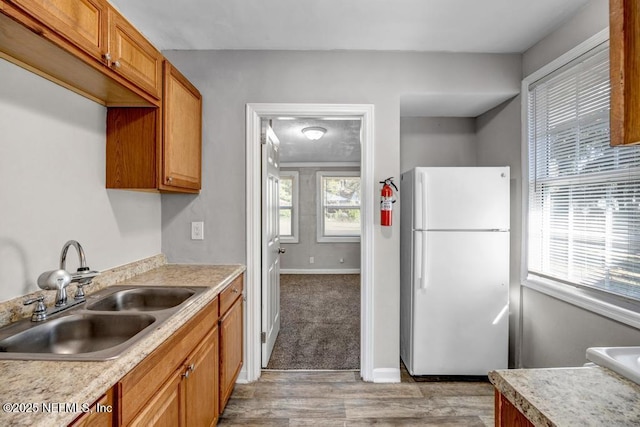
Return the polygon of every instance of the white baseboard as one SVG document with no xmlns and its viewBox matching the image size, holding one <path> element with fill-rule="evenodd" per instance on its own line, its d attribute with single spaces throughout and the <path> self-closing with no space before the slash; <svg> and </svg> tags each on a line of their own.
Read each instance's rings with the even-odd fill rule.
<svg viewBox="0 0 640 427">
<path fill-rule="evenodd" d="M 400 368 L 373 368 L 373 383 L 399 383 L 401 379 Z"/>
<path fill-rule="evenodd" d="M 360 274 L 360 268 L 352 268 L 350 269 L 281 269 L 280 272 L 282 274 Z"/>
<path fill-rule="evenodd" d="M 247 384 L 249 383 L 248 378 L 248 373 L 245 367 L 243 366 L 241 369 L 241 370 L 236 381 L 236 383 L 241 384 Z"/>
</svg>

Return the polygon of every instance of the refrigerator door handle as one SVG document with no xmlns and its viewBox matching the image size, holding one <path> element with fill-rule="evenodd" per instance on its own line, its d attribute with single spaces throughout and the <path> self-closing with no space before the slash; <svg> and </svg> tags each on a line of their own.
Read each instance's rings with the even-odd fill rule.
<svg viewBox="0 0 640 427">
<path fill-rule="evenodd" d="M 416 265 L 415 265 L 417 276 L 417 286 L 418 290 L 425 290 L 428 284 L 427 279 L 427 270 L 426 272 L 427 264 L 426 260 L 427 248 L 427 232 L 416 232 L 416 248 L 415 259 Z"/>
<path fill-rule="evenodd" d="M 414 213 L 415 229 L 422 230 L 428 229 L 427 228 L 427 173 L 420 171 L 416 171 L 420 178 L 417 180 L 416 191 L 416 200 Z"/>
</svg>

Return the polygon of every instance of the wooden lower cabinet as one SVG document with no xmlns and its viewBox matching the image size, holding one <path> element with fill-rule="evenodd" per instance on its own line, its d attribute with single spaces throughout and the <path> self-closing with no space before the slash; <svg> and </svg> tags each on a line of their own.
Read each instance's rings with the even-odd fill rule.
<svg viewBox="0 0 640 427">
<path fill-rule="evenodd" d="M 218 398 L 218 389 L 215 385 L 219 383 L 219 352 L 218 329 L 216 326 L 194 352 L 186 367 L 189 373 L 183 382 L 185 392 L 186 426 L 210 426 L 216 423 L 219 415 Z"/>
<path fill-rule="evenodd" d="M 240 294 L 228 311 L 220 318 L 220 407 L 222 412 L 233 390 L 234 385 L 243 363 L 243 299 Z"/>
<path fill-rule="evenodd" d="M 114 389 L 112 388 L 99 399 L 91 406 L 90 411 L 77 418 L 74 422 L 69 425 L 72 427 L 107 427 L 116 426 L 116 409 L 114 405 Z"/>
<path fill-rule="evenodd" d="M 239 275 L 215 298 L 121 379 L 106 396 L 114 410 L 110 419 L 103 418 L 96 424 L 78 424 L 84 422 L 85 414 L 76 420 L 74 426 L 125 426 L 208 427 L 216 425 L 219 417 L 232 392 L 243 362 L 243 275 Z"/>
<path fill-rule="evenodd" d="M 495 390 L 495 427 L 533 427 L 533 424 L 503 395 L 499 391 Z"/>
<path fill-rule="evenodd" d="M 165 426 L 169 427 L 180 426 L 208 427 L 216 424 L 218 416 L 218 392 L 215 386 L 218 382 L 218 328 L 214 327 L 187 359 L 184 364 L 180 366 L 146 406 L 131 422 L 130 426 Z"/>
<path fill-rule="evenodd" d="M 164 426 L 168 427 L 175 426 L 185 426 L 184 396 L 182 382 L 182 369 L 176 371 L 173 375 L 154 396 L 141 412 L 131 421 L 130 426 L 138 426 L 143 427 L 150 426 L 159 427 Z"/>
<path fill-rule="evenodd" d="M 205 307 L 127 374 L 117 384 L 119 395 L 118 404 L 120 425 L 191 426 L 209 426 L 215 424 L 218 414 L 218 335 L 219 304 L 217 298 Z"/>
</svg>

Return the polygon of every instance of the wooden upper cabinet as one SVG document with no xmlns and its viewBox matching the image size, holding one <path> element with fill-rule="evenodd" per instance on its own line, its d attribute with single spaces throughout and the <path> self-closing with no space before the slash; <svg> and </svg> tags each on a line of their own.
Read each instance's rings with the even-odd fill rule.
<svg viewBox="0 0 640 427">
<path fill-rule="evenodd" d="M 109 108 L 107 112 L 107 133 L 106 188 L 139 190 L 143 191 L 156 190 L 168 192 L 198 193 L 201 187 L 201 149 L 202 107 L 201 96 L 197 89 L 166 60 L 164 70 L 164 90 L 161 108 Z"/>
<path fill-rule="evenodd" d="M 159 188 L 170 190 L 175 187 L 196 190 L 201 189 L 202 113 L 202 98 L 199 92 L 180 72 L 166 60 L 164 66 L 163 130 L 163 153 L 162 182 Z"/>
<path fill-rule="evenodd" d="M 94 101 L 107 106 L 159 106 L 161 93 L 161 71 L 162 55 L 105 0 L 0 0 L 0 56 L 26 69 Z"/>
<path fill-rule="evenodd" d="M 17 5 L 26 10 L 34 17 L 44 24 L 55 30 L 79 48 L 100 61 L 105 52 L 106 46 L 107 2 L 103 0 L 11 0 Z"/>
<path fill-rule="evenodd" d="M 114 9 L 110 7 L 108 13 L 108 44 L 107 55 L 108 65 L 116 72 L 124 76 L 129 80 L 159 100 L 161 94 L 163 55 L 150 43 L 119 13 Z"/>
<path fill-rule="evenodd" d="M 640 2 L 636 0 L 610 0 L 610 54 L 611 76 L 611 110 L 610 114 L 611 140 L 611 146 L 634 144 L 640 143 Z"/>
</svg>

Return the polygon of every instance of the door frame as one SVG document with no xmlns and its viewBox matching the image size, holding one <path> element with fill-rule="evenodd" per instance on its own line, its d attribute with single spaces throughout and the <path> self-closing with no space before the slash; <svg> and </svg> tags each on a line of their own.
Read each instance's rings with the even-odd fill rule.
<svg viewBox="0 0 640 427">
<path fill-rule="evenodd" d="M 246 108 L 246 241 L 247 249 L 245 278 L 246 284 L 245 352 L 244 357 L 245 362 L 239 377 L 239 382 L 250 382 L 258 380 L 261 374 L 261 247 L 262 243 L 261 198 L 261 117 L 278 116 L 315 117 L 321 116 L 338 117 L 350 116 L 361 118 L 361 215 L 362 221 L 361 252 L 361 334 L 360 374 L 365 381 L 373 381 L 373 296 L 374 210 L 374 106 L 370 104 L 301 104 L 279 103 L 247 103 Z"/>
</svg>

